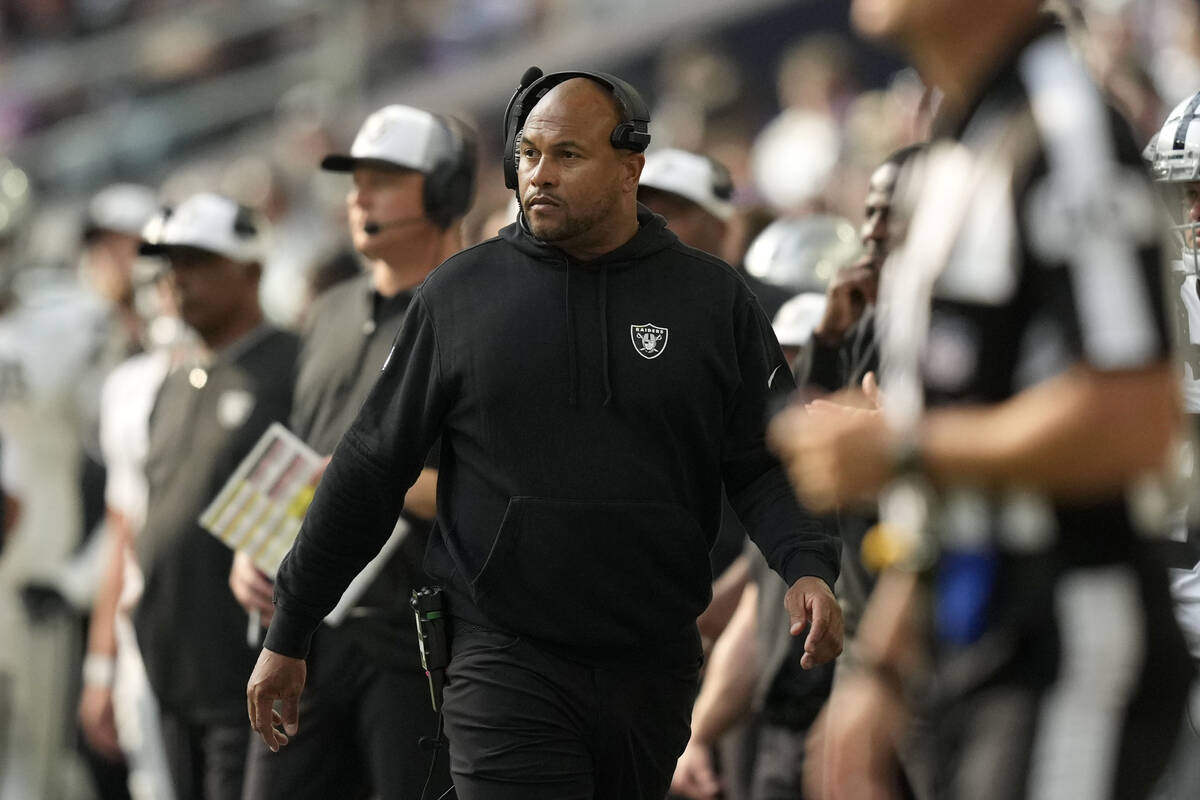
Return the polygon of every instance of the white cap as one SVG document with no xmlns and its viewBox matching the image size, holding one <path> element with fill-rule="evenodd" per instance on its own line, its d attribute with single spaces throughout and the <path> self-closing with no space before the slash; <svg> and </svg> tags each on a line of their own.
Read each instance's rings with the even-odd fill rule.
<svg viewBox="0 0 1200 800">
<path fill-rule="evenodd" d="M 773 321 L 773 329 L 781 346 L 803 347 L 809 342 L 816 327 L 820 322 L 824 314 L 827 300 L 825 295 L 814 293 L 802 293 L 790 299 L 780 307 Z"/>
<path fill-rule="evenodd" d="M 322 168 L 329 171 L 350 172 L 361 161 L 378 161 L 428 174 L 440 163 L 453 157 L 452 144 L 445 125 L 432 113 L 403 105 L 388 105 L 374 112 L 366 119 L 355 138 L 349 154 L 334 154 L 326 156 L 321 163 Z"/>
<path fill-rule="evenodd" d="M 143 228 L 159 209 L 154 192 L 146 186 L 127 183 L 117 183 L 106 187 L 93 196 L 89 204 L 85 232 L 85 237 L 101 231 L 107 231 L 139 237 Z"/>
<path fill-rule="evenodd" d="M 645 187 L 677 195 L 696 204 L 723 221 L 730 219 L 734 213 L 734 207 L 729 200 L 733 188 L 727 171 L 715 162 L 704 156 L 679 149 L 667 148 L 653 151 L 647 154 L 639 185 Z"/>
<path fill-rule="evenodd" d="M 186 199 L 168 215 L 151 220 L 144 230 L 139 252 L 144 255 L 161 255 L 176 247 L 188 247 L 207 251 L 240 262 L 261 262 L 265 256 L 264 237 L 260 222 L 254 219 L 241 207 L 229 198 L 211 193 L 200 193 Z"/>
</svg>

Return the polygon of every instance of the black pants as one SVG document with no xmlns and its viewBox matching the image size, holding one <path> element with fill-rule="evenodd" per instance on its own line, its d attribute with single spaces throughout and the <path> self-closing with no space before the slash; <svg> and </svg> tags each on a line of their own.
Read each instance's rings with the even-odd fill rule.
<svg viewBox="0 0 1200 800">
<path fill-rule="evenodd" d="M 388 654 L 381 649 L 388 629 L 371 620 L 349 621 L 336 629 L 322 628 L 313 643 L 309 679 L 301 701 L 298 735 L 276 753 L 271 753 L 259 737 L 255 737 L 250 749 L 245 800 L 352 800 L 369 796 L 383 800 L 419 800 L 434 754 L 419 747 L 420 737 L 435 735 L 436 723 L 425 675 L 415 661 L 416 651 L 395 652 L 402 646 L 391 636 Z M 450 787 L 446 753 L 439 752 L 428 798 L 437 798 Z"/>
<path fill-rule="evenodd" d="M 445 729 L 450 742 L 451 769 L 459 800 L 658 800 L 665 797 L 678 758 L 689 738 L 690 713 L 697 682 L 696 669 L 668 672 L 653 664 L 636 663 L 620 669 L 591 668 L 555 655 L 517 637 L 489 630 L 460 625 L 454 634 L 444 705 Z"/>
<path fill-rule="evenodd" d="M 161 718 L 164 749 L 175 790 L 177 800 L 239 800 L 242 792 L 250 730 L 245 722 L 200 725 L 190 722 L 168 712 L 162 712 Z"/>
</svg>

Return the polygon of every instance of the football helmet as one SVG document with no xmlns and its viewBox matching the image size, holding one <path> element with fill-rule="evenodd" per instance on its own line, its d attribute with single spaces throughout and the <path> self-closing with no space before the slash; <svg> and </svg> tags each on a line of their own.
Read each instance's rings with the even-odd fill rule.
<svg viewBox="0 0 1200 800">
<path fill-rule="evenodd" d="M 1143 152 L 1143 156 L 1149 167 L 1153 180 L 1160 185 L 1172 219 L 1172 227 L 1180 252 L 1180 263 L 1175 267 L 1190 274 L 1200 274 L 1200 219 L 1192 220 L 1190 210 L 1193 205 L 1200 211 L 1200 91 L 1176 105 Z"/>
</svg>

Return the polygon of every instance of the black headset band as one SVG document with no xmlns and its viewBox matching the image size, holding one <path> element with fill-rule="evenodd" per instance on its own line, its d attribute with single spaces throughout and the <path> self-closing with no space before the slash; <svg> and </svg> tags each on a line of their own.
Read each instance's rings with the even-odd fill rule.
<svg viewBox="0 0 1200 800">
<path fill-rule="evenodd" d="M 575 78 L 584 78 L 597 83 L 607 89 L 615 98 L 621 110 L 622 119 L 610 134 L 610 141 L 615 148 L 643 152 L 650 143 L 648 106 L 634 87 L 620 78 L 607 73 L 584 71 L 564 71 L 544 74 L 535 66 L 527 70 L 507 106 L 504 119 L 505 145 L 504 161 L 506 184 L 516 190 L 516 156 L 517 138 L 529 113 L 539 100 L 555 86 Z"/>
</svg>

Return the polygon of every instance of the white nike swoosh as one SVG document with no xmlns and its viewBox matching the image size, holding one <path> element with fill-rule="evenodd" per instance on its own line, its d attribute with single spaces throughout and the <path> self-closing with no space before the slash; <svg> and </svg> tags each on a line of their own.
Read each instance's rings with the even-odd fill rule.
<svg viewBox="0 0 1200 800">
<path fill-rule="evenodd" d="M 768 389 L 772 389 L 775 378 L 781 368 L 785 366 L 784 364 L 779 364 L 772 372 L 769 377 L 767 383 Z"/>
</svg>

